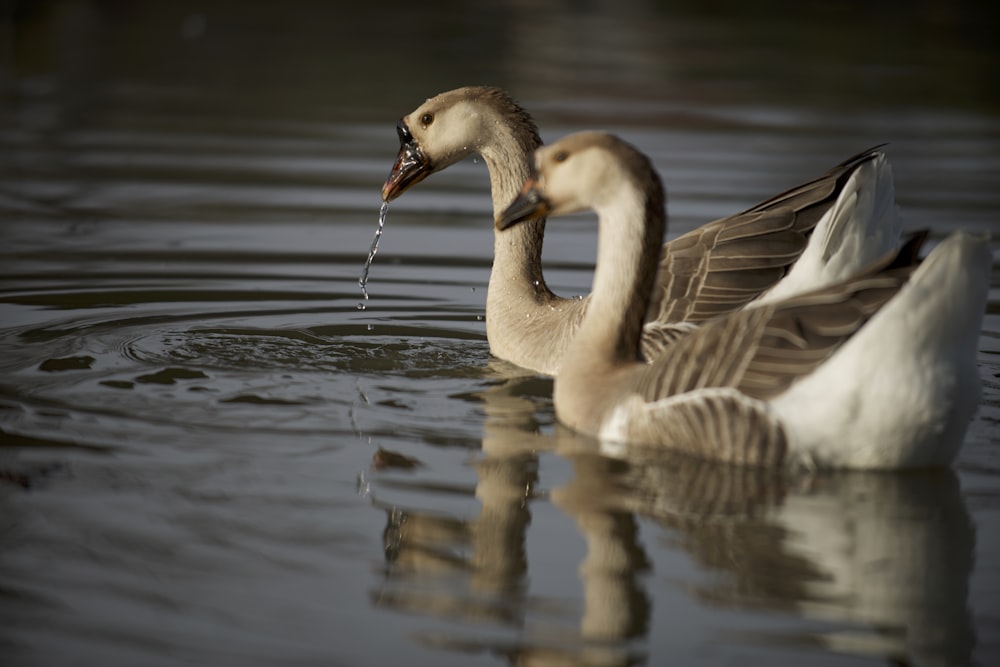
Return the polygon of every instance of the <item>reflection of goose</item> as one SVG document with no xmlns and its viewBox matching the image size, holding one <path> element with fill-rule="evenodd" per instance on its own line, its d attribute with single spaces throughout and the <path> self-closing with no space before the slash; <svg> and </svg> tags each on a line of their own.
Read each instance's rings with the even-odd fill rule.
<svg viewBox="0 0 1000 667">
<path fill-rule="evenodd" d="M 661 562 L 664 542 L 648 535 L 651 522 L 665 527 L 670 543 L 702 567 L 681 586 L 694 599 L 686 604 L 774 610 L 766 627 L 782 629 L 781 634 L 738 634 L 695 622 L 691 632 L 717 643 L 720 632 L 732 642 L 769 642 L 893 658 L 901 662 L 967 664 L 974 641 L 966 598 L 975 536 L 954 475 L 950 470 L 903 474 L 843 473 L 796 478 L 774 470 L 720 465 L 658 449 L 630 449 L 618 460 L 599 454 L 593 442 L 559 426 L 549 435 L 536 408 L 550 381 L 521 377 L 486 387 L 480 394 L 485 418 L 482 457 L 476 461 L 476 488 L 466 501 L 477 509 L 467 517 L 456 516 L 452 506 L 455 488 L 441 495 L 440 486 L 423 486 L 453 510 L 386 507 L 386 570 L 373 602 L 385 608 L 458 621 L 458 627 L 417 632 L 418 642 L 446 651 L 490 653 L 513 665 L 621 665 L 662 663 L 641 658 L 654 630 L 676 621 L 670 612 L 676 592 L 670 565 Z M 572 519 L 587 548 L 582 558 L 555 537 L 538 534 L 547 524 L 532 525 L 531 516 L 551 518 L 538 491 L 538 451 L 552 451 L 572 464 L 572 477 L 549 492 L 552 504 Z M 563 569 L 577 570 L 582 590 L 578 617 L 572 594 L 560 588 L 554 596 L 544 581 Z M 415 491 L 427 466 L 413 470 Z M 729 623 L 729 614 L 709 622 Z"/>
<path fill-rule="evenodd" d="M 534 419 L 535 402 L 523 394 L 533 392 L 532 384 L 549 382 L 533 377 L 521 377 L 486 388 L 482 393 L 486 415 L 482 445 L 483 457 L 475 463 L 477 480 L 474 495 L 479 507 L 475 516 L 467 519 L 428 510 L 375 504 L 386 511 L 387 524 L 383 537 L 387 561 L 391 566 L 391 578 L 375 598 L 376 604 L 448 617 L 489 621 L 506 625 L 519 624 L 524 613 L 524 593 L 527 564 L 525 536 L 530 520 L 528 501 L 538 474 L 535 454 L 543 438 L 537 434 Z"/>
<path fill-rule="evenodd" d="M 896 656 L 917 655 L 916 664 L 969 664 L 974 638 L 968 611 L 968 578 L 973 566 L 974 530 L 963 503 L 957 478 L 950 470 L 898 475 L 842 474 L 826 479 L 809 493 L 790 495 L 775 521 L 787 531 L 786 549 L 811 561 L 824 576 L 808 583 L 800 608 L 807 617 L 828 620 L 849 620 L 870 625 L 874 632 L 846 630 L 823 636 L 824 643 L 834 650 Z"/>
<path fill-rule="evenodd" d="M 660 325 L 647 331 L 643 346 L 649 357 L 686 328 L 676 323 L 698 323 L 720 313 L 739 308 L 764 294 L 770 299 L 824 285 L 859 269 L 896 244 L 899 233 L 890 168 L 883 154 L 871 150 L 850 159 L 818 179 L 799 186 L 741 213 L 706 225 L 664 245 L 657 288 L 648 317 Z M 483 158 L 490 172 L 494 212 L 499 215 L 528 175 L 531 151 L 541 144 L 534 121 L 504 92 L 495 88 L 470 86 L 433 97 L 399 122 L 400 153 L 383 189 L 383 199 L 391 200 L 429 175 L 478 152 Z M 537 219 L 495 239 L 493 265 L 487 298 L 486 321 L 490 348 L 494 355 L 539 372 L 555 375 L 589 300 L 563 299 L 550 292 L 542 276 L 541 257 L 544 219 Z"/>
<path fill-rule="evenodd" d="M 427 645 L 464 652 L 487 650 L 519 665 L 626 667 L 638 663 L 633 647 L 613 644 L 648 633 L 649 601 L 641 586 L 641 575 L 649 563 L 637 542 L 637 526 L 632 513 L 577 512 L 573 515 L 588 544 L 588 554 L 581 568 L 584 590 L 584 608 L 578 633 L 553 627 L 537 620 L 573 611 L 563 598 L 530 594 L 527 537 L 531 517 L 530 506 L 538 476 L 537 452 L 555 447 L 566 438 L 576 440 L 575 435 L 561 428 L 556 437 L 540 434 L 537 407 L 540 396 L 550 394 L 551 381 L 533 376 L 511 378 L 502 361 L 493 368 L 507 379 L 484 390 L 480 395 L 485 416 L 482 451 L 484 456 L 476 461 L 475 498 L 481 509 L 467 520 L 431 511 L 376 505 L 385 510 L 387 522 L 383 536 L 387 565 L 386 580 L 372 599 L 376 604 L 399 610 L 521 629 L 519 639 L 510 642 L 494 635 L 484 639 L 436 633 L 419 637 Z"/>
<path fill-rule="evenodd" d="M 752 642 L 785 643 L 791 646 L 818 645 L 833 651 L 890 657 L 902 664 L 968 664 L 975 640 L 968 608 L 968 583 L 973 563 L 974 531 L 955 475 L 950 469 L 901 474 L 846 472 L 795 479 L 768 470 L 724 466 L 662 451 L 636 450 L 618 460 L 579 450 L 565 453 L 573 462 L 575 475 L 570 482 L 552 492 L 553 502 L 574 517 L 590 517 L 603 512 L 609 519 L 630 512 L 668 527 L 673 540 L 705 568 L 703 576 L 685 580 L 684 588 L 709 604 L 728 608 L 773 609 L 838 626 L 790 623 L 786 633 L 737 635 Z"/>
<path fill-rule="evenodd" d="M 591 303 L 553 388 L 557 418 L 573 429 L 608 442 L 635 442 L 681 449 L 703 457 L 754 465 L 801 465 L 809 467 L 899 468 L 949 464 L 957 451 L 980 396 L 976 354 L 992 259 L 985 239 L 957 233 L 946 240 L 915 270 L 909 258 L 889 265 L 887 258 L 857 277 L 808 294 L 718 317 L 687 335 L 649 365 L 640 362 L 639 341 L 665 224 L 662 186 L 647 158 L 623 141 L 605 133 L 590 132 L 573 135 L 536 151 L 537 174 L 497 222 L 499 230 L 538 214 L 560 215 L 592 207 L 600 214 L 598 252 Z"/>
</svg>

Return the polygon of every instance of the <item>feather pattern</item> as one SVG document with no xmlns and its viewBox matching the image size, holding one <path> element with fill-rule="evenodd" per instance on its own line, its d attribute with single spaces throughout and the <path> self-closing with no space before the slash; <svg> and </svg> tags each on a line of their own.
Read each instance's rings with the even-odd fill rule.
<svg viewBox="0 0 1000 667">
<path fill-rule="evenodd" d="M 698 457 L 740 465 L 759 467 L 775 467 L 784 465 L 788 445 L 785 431 L 765 404 L 729 388 L 714 387 L 648 402 L 633 394 L 619 405 L 597 436 L 606 441 L 662 444 L 672 450 Z"/>
</svg>

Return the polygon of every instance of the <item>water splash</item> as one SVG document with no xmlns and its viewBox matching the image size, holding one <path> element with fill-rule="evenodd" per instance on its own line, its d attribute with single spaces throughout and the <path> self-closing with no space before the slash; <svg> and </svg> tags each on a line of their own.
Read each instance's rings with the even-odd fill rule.
<svg viewBox="0 0 1000 667">
<path fill-rule="evenodd" d="M 380 209 L 377 228 L 364 265 L 362 273 L 359 279 L 359 286 L 361 289 L 365 300 L 369 300 L 369 295 L 366 288 L 368 280 L 370 268 L 378 249 L 378 245 L 383 233 L 388 207 L 388 202 L 383 201 Z M 360 311 L 365 309 L 363 303 L 359 303 L 358 307 Z"/>
</svg>

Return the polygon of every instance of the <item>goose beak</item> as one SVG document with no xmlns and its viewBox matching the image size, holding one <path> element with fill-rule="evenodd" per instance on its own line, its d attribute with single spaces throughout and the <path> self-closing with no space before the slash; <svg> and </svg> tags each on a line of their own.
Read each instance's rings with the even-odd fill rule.
<svg viewBox="0 0 1000 667">
<path fill-rule="evenodd" d="M 418 144 L 414 139 L 402 118 L 397 124 L 397 131 L 400 141 L 399 152 L 391 171 L 382 188 L 382 198 L 384 202 L 388 202 L 396 198 L 408 189 L 421 181 L 433 172 L 433 167 Z"/>
<path fill-rule="evenodd" d="M 495 221 L 495 225 L 498 230 L 504 230 L 518 223 L 532 219 L 546 216 L 551 208 L 547 199 L 543 196 L 536 177 L 532 176 L 525 183 L 516 198 L 500 215 Z"/>
</svg>

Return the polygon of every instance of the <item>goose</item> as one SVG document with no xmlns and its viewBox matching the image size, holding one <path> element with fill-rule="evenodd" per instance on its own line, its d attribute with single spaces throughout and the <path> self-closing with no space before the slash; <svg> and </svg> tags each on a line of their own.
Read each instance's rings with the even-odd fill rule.
<svg viewBox="0 0 1000 667">
<path fill-rule="evenodd" d="M 499 237 L 540 215 L 558 216 L 590 208 L 598 214 L 598 249 L 590 303 L 553 386 L 556 417 L 568 427 L 599 440 L 610 452 L 628 446 L 664 447 L 735 464 L 772 467 L 886 469 L 945 466 L 954 459 L 981 395 L 976 355 L 992 260 L 987 238 L 960 232 L 948 236 L 922 262 L 915 259 L 920 236 L 852 277 L 808 293 L 725 314 L 709 320 L 647 364 L 641 360 L 640 339 L 666 224 L 663 186 L 648 158 L 620 138 L 599 131 L 571 135 L 535 152 L 535 172 L 496 222 Z"/>
<path fill-rule="evenodd" d="M 789 190 L 736 215 L 711 222 L 664 245 L 643 341 L 645 356 L 650 359 L 693 326 L 723 312 L 812 289 L 853 273 L 899 244 L 900 224 L 895 208 L 892 172 L 884 153 L 874 148 L 852 157 L 820 177 Z M 483 158 L 490 175 L 494 217 L 513 200 L 528 175 L 532 151 L 542 144 L 530 115 L 504 91 L 494 87 L 465 87 L 433 97 L 397 122 L 400 151 L 382 190 L 383 201 L 389 202 L 430 175 L 476 153 Z M 494 257 L 486 298 L 486 332 L 491 354 L 534 372 L 556 376 L 566 349 L 589 306 L 589 299 L 562 298 L 551 291 L 544 280 L 541 259 L 545 219 L 535 219 L 494 238 Z"/>
</svg>

